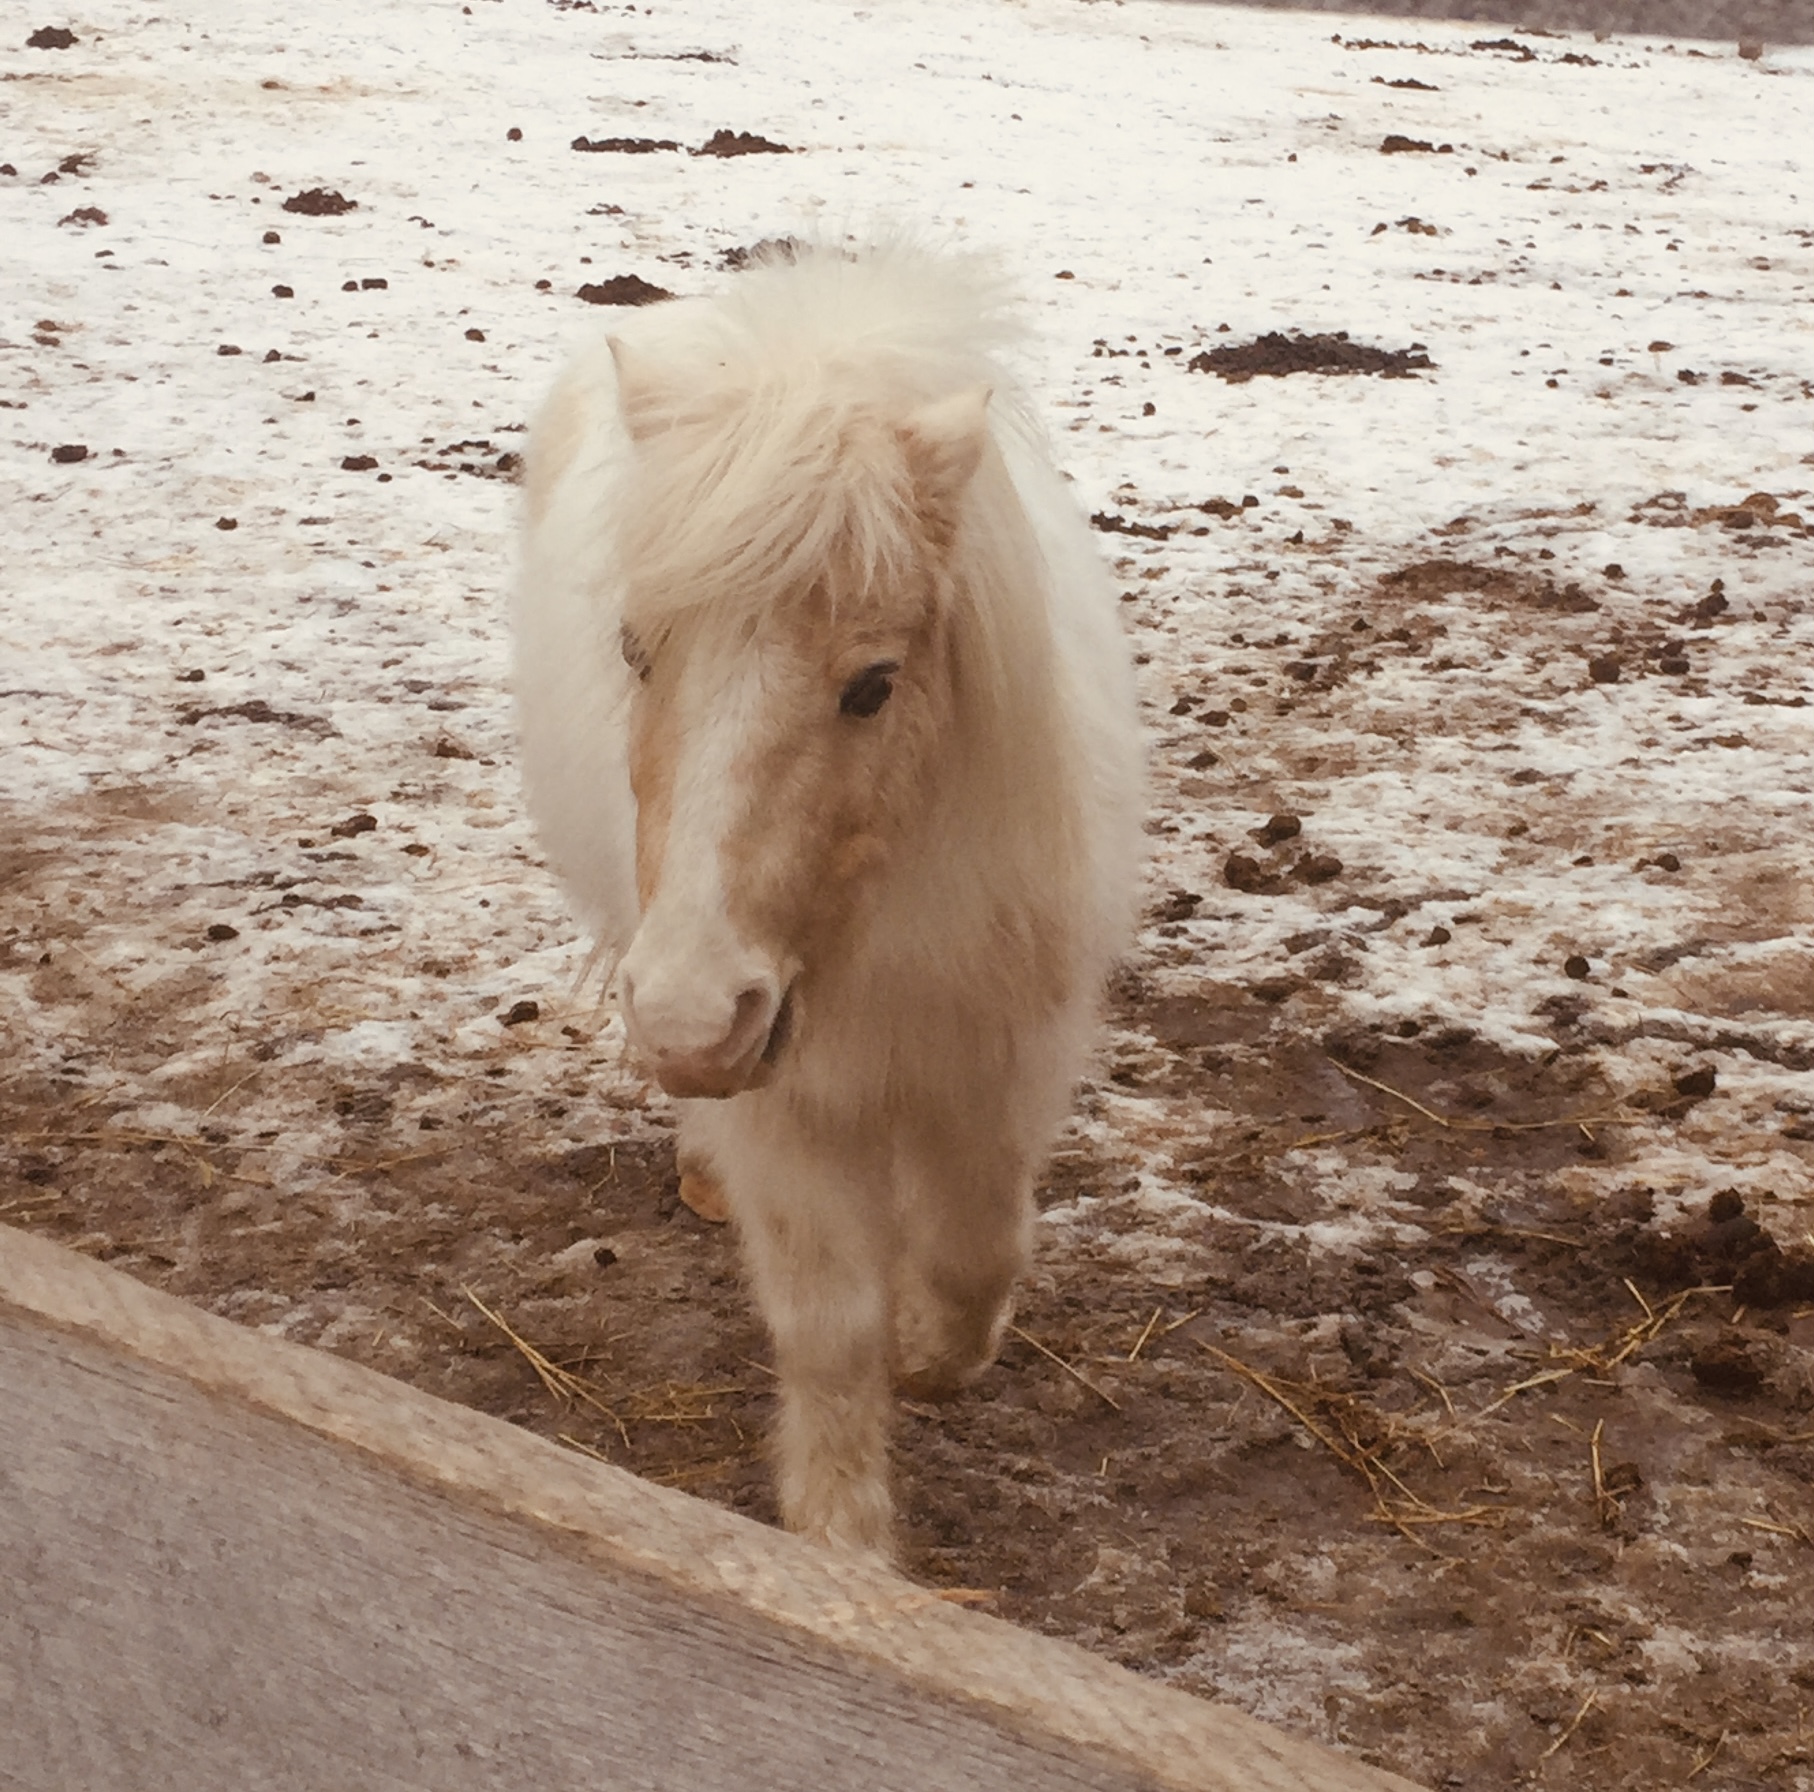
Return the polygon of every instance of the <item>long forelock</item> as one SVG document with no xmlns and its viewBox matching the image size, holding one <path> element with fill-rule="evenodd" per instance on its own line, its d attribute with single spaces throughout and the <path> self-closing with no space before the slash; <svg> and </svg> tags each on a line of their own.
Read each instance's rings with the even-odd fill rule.
<svg viewBox="0 0 1814 1792">
<path fill-rule="evenodd" d="M 814 589 L 839 606 L 858 601 L 865 591 L 899 587 L 926 554 L 926 536 L 903 449 L 889 416 L 874 403 L 840 403 L 837 393 L 771 376 L 753 390 L 732 394 L 721 389 L 703 398 L 692 416 L 679 411 L 643 437 L 624 498 L 623 551 L 627 593 L 626 620 L 638 629 L 660 629 L 693 608 L 766 609 Z"/>
<path fill-rule="evenodd" d="M 684 357 L 658 356 L 641 389 L 626 396 L 637 451 L 622 499 L 621 541 L 631 626 L 656 631 L 695 606 L 762 608 L 813 588 L 841 605 L 912 578 L 930 550 L 927 520 L 920 516 L 900 427 L 920 405 L 997 377 L 988 352 L 1014 334 L 1002 318 L 1000 286 L 985 266 L 927 254 L 903 243 L 851 257 L 826 248 L 742 274 L 722 297 L 697 310 Z"/>
</svg>

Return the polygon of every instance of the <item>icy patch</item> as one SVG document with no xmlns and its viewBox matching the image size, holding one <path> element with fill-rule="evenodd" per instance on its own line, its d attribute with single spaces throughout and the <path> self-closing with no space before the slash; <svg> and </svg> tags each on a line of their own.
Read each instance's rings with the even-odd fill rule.
<svg viewBox="0 0 1814 1792">
<path fill-rule="evenodd" d="M 407 1061 L 412 1056 L 414 1041 L 409 1022 L 366 1020 L 326 1036 L 321 1045 L 319 1055 L 322 1062 L 346 1067 L 377 1068 Z"/>
</svg>

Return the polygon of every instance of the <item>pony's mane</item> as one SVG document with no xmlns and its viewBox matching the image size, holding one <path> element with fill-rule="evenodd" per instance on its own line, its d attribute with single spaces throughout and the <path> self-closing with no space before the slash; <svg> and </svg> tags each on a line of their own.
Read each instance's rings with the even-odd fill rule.
<svg viewBox="0 0 1814 1792">
<path fill-rule="evenodd" d="M 717 298 L 667 307 L 619 348 L 622 403 L 636 447 L 619 509 L 628 619 L 639 629 L 659 629 L 679 611 L 699 605 L 760 605 L 817 586 L 838 606 L 902 577 L 924 554 L 926 537 L 898 430 L 920 406 L 971 386 L 993 385 L 992 410 L 1015 412 L 1018 402 L 989 353 L 1018 334 L 1004 315 L 1004 288 L 986 265 L 896 245 L 852 253 L 784 246 L 741 275 Z"/>
</svg>

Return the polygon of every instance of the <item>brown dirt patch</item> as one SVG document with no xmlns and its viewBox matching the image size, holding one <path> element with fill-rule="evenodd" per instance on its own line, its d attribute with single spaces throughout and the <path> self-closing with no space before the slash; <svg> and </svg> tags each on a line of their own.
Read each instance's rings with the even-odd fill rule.
<svg viewBox="0 0 1814 1792">
<path fill-rule="evenodd" d="M 643 154 L 680 150 L 681 144 L 675 140 L 644 138 L 614 137 L 594 140 L 582 135 L 572 140 L 570 147 L 575 151 L 587 153 Z"/>
<path fill-rule="evenodd" d="M 1256 376 L 1282 377 L 1296 373 L 1375 373 L 1387 378 L 1411 378 L 1434 367 L 1420 343 L 1405 349 L 1390 350 L 1351 341 L 1346 332 L 1307 334 L 1267 332 L 1249 343 L 1225 345 L 1199 352 L 1185 363 L 1191 371 L 1214 373 L 1230 383 L 1242 383 Z"/>
<path fill-rule="evenodd" d="M 755 154 L 794 154 L 790 147 L 747 131 L 733 131 L 727 128 L 721 128 L 713 133 L 706 143 L 692 153 L 697 156 L 706 157 L 732 158 Z"/>
<path fill-rule="evenodd" d="M 590 304 L 612 306 L 639 306 L 671 300 L 675 296 L 671 291 L 633 274 L 613 276 L 605 281 L 581 284 L 575 295 Z"/>
<path fill-rule="evenodd" d="M 282 209 L 290 213 L 311 216 L 339 216 L 357 208 L 357 202 L 348 199 L 336 190 L 313 188 L 286 197 L 282 203 Z"/>
</svg>

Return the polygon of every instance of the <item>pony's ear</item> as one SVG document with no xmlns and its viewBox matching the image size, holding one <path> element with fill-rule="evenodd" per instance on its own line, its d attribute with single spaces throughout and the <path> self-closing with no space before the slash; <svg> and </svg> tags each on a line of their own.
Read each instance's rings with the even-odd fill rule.
<svg viewBox="0 0 1814 1792">
<path fill-rule="evenodd" d="M 652 422 L 659 405 L 659 386 L 653 371 L 639 350 L 633 349 L 618 335 L 607 336 L 607 343 L 615 366 L 620 413 L 632 441 L 640 441 L 652 432 Z"/>
<path fill-rule="evenodd" d="M 898 430 L 921 505 L 927 515 L 949 526 L 954 519 L 960 498 L 978 468 L 988 437 L 987 410 L 993 389 L 984 383 L 921 406 Z"/>
</svg>

